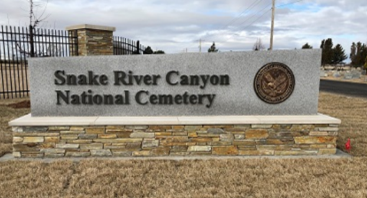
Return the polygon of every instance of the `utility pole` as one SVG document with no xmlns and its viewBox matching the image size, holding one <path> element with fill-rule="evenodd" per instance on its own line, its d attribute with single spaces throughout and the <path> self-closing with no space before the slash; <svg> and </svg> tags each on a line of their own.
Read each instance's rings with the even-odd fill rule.
<svg viewBox="0 0 367 198">
<path fill-rule="evenodd" d="M 199 53 L 201 53 L 202 49 L 202 42 L 206 40 L 202 40 L 201 38 L 198 40 L 194 40 L 194 42 L 199 42 L 199 47 L 198 45 L 199 49 Z"/>
<path fill-rule="evenodd" d="M 200 40 L 196 40 L 199 41 L 199 51 L 201 54 L 202 48 L 202 41 L 205 41 L 201 39 L 198 39 Z"/>
<path fill-rule="evenodd" d="M 273 37 L 274 27 L 274 23 L 275 7 L 275 0 L 272 0 L 272 13 L 271 26 L 271 30 L 270 41 L 270 45 L 269 50 L 272 50 L 273 48 Z"/>
<path fill-rule="evenodd" d="M 203 40 L 199 39 L 199 51 L 201 54 L 201 41 Z"/>
</svg>

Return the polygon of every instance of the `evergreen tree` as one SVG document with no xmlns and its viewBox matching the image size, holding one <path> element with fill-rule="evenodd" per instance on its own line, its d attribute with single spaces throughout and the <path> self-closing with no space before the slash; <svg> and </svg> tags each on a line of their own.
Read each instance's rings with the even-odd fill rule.
<svg viewBox="0 0 367 198">
<path fill-rule="evenodd" d="M 331 38 L 329 38 L 325 41 L 324 39 L 322 42 L 320 46 L 320 47 L 322 50 L 322 65 L 328 64 L 332 64 L 333 54 L 333 43 Z"/>
<path fill-rule="evenodd" d="M 347 60 L 347 55 L 345 54 L 345 50 L 343 48 L 340 44 L 337 44 L 333 50 L 333 57 L 331 62 L 334 64 L 337 64 L 343 62 L 346 58 Z"/>
<path fill-rule="evenodd" d="M 353 65 L 354 65 L 354 59 L 356 55 L 356 45 L 354 41 L 351 46 L 351 51 L 350 56 L 349 56 L 351 60 Z"/>
<path fill-rule="evenodd" d="M 213 42 L 213 43 L 209 49 L 208 48 L 208 53 L 214 52 L 218 52 L 218 49 L 216 49 L 215 42 Z"/>
<path fill-rule="evenodd" d="M 323 49 L 324 47 L 325 39 L 323 39 L 320 46 L 320 49 Z"/>
<path fill-rule="evenodd" d="M 362 56 L 362 51 L 363 51 L 362 47 L 362 43 L 360 42 L 358 42 L 356 48 L 356 56 L 354 58 L 355 62 L 355 66 L 360 66 L 362 61 L 361 62 Z"/>
<path fill-rule="evenodd" d="M 350 53 L 351 64 L 356 67 L 363 66 L 365 65 L 366 61 L 367 52 L 367 48 L 366 44 L 362 44 L 361 42 L 358 42 L 356 45 L 353 41 L 351 48 L 351 55 Z"/>
<path fill-rule="evenodd" d="M 156 50 L 158 51 L 154 51 L 153 54 L 164 54 L 166 53 L 162 50 Z"/>
<path fill-rule="evenodd" d="M 144 49 L 146 50 L 143 51 L 143 54 L 153 54 L 153 51 L 150 46 L 146 46 L 148 47 Z"/>
<path fill-rule="evenodd" d="M 361 64 L 365 66 L 367 65 L 367 45 L 364 44 L 364 48 L 362 49 L 364 49 L 362 53 L 362 57 L 366 57 L 363 59 L 365 61 Z"/>
<path fill-rule="evenodd" d="M 367 47 L 366 45 L 361 43 L 361 42 L 356 43 L 358 44 L 353 43 L 351 49 L 351 56 L 350 56 L 352 63 L 352 65 L 356 67 L 363 66 L 365 63 L 365 58 L 367 55 Z"/>
<path fill-rule="evenodd" d="M 320 46 L 320 49 L 322 49 L 322 57 L 321 64 L 324 65 L 325 65 L 325 58 L 324 51 L 325 39 L 323 39 Z"/>
<path fill-rule="evenodd" d="M 364 69 L 367 70 L 367 56 L 366 56 L 364 65 Z M 367 73 L 366 74 L 367 76 Z"/>
<path fill-rule="evenodd" d="M 301 49 L 312 49 L 313 47 L 307 43 L 301 47 L 303 48 Z"/>
</svg>

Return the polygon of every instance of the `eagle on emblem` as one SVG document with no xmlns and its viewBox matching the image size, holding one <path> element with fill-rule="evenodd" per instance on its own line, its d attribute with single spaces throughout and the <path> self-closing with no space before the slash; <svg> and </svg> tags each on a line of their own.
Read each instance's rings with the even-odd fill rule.
<svg viewBox="0 0 367 198">
<path fill-rule="evenodd" d="M 262 90 L 268 95 L 273 97 L 283 93 L 285 90 L 286 92 L 287 82 L 286 84 L 287 78 L 286 74 L 282 73 L 278 73 L 275 78 L 272 76 L 270 72 L 269 72 L 264 75 L 264 79 L 262 82 Z"/>
</svg>

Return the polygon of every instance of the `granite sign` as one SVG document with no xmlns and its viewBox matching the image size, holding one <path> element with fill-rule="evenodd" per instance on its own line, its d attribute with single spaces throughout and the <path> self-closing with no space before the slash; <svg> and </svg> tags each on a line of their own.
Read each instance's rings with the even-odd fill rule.
<svg viewBox="0 0 367 198">
<path fill-rule="evenodd" d="M 313 115 L 317 114 L 317 107 L 319 80 L 319 68 L 321 56 L 321 50 L 292 50 L 290 51 L 235 52 L 208 54 L 191 54 L 128 56 L 106 56 L 55 58 L 35 58 L 30 60 L 32 116 L 153 116 L 208 115 Z"/>
</svg>

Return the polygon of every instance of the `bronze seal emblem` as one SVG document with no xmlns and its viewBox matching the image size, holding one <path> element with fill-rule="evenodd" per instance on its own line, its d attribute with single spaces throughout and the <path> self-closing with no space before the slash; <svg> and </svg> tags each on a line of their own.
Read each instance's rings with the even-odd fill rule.
<svg viewBox="0 0 367 198">
<path fill-rule="evenodd" d="M 254 88 L 257 95 L 260 99 L 267 103 L 272 104 L 278 104 L 283 102 L 289 98 L 293 92 L 295 85 L 295 79 L 293 73 L 290 68 L 286 65 L 281 63 L 276 62 L 272 62 L 265 65 L 258 71 L 255 77 L 254 82 Z"/>
</svg>

